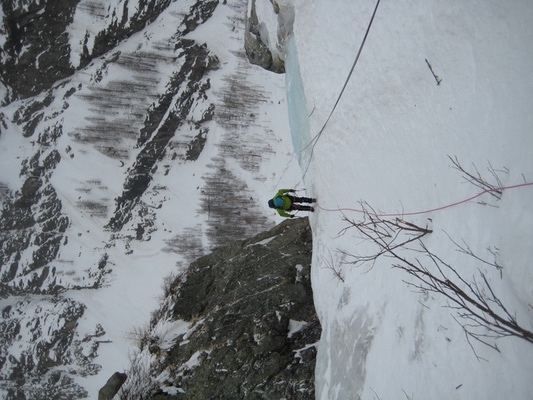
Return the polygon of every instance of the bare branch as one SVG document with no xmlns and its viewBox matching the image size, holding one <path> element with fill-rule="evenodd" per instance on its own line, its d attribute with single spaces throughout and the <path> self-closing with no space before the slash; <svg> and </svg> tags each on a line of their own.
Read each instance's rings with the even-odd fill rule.
<svg viewBox="0 0 533 400">
<path fill-rule="evenodd" d="M 494 251 L 490 246 L 486 249 L 494 256 L 494 261 L 491 262 L 484 259 L 474 253 L 466 242 L 462 239 L 463 245 L 458 244 L 457 242 L 452 239 L 448 233 L 444 232 L 448 237 L 453 244 L 457 247 L 457 251 L 468 255 L 485 264 L 495 268 L 500 271 L 500 277 L 502 277 L 503 266 L 500 265 L 497 260 L 499 253 L 498 248 L 494 247 Z"/>
<path fill-rule="evenodd" d="M 488 182 L 488 180 L 483 177 L 475 165 L 473 163 L 474 173 L 467 171 L 460 163 L 456 155 L 453 159 L 449 154 L 448 157 L 452 163 L 454 168 L 461 172 L 463 174 L 463 178 L 468 182 L 488 193 L 498 200 L 501 199 L 503 192 L 503 186 L 498 173 L 508 173 L 508 169 L 506 168 L 499 170 L 494 169 L 490 163 L 487 169 L 495 182 L 494 184 Z"/>
<path fill-rule="evenodd" d="M 495 350 L 500 351 L 493 341 L 499 338 L 514 336 L 533 344 L 533 333 L 519 325 L 516 316 L 511 313 L 496 294 L 485 273 L 478 269 L 478 275 L 467 279 L 462 271 L 448 263 L 427 248 L 421 239 L 433 231 L 402 219 L 387 220 L 382 218 L 367 203 L 361 203 L 364 212 L 362 221 L 355 221 L 344 216 L 344 221 L 349 225 L 343 230 L 354 229 L 360 238 L 369 241 L 375 245 L 375 250 L 366 255 L 354 255 L 347 252 L 341 253 L 353 259 L 347 263 L 358 266 L 367 263 L 374 265 L 377 259 L 383 256 L 391 257 L 396 261 L 392 266 L 403 270 L 415 280 L 404 282 L 412 288 L 423 293 L 431 292 L 440 294 L 447 299 L 447 307 L 454 310 L 472 348 L 471 338 Z M 494 256 L 494 261 L 488 261 L 476 254 L 464 240 L 461 245 L 447 234 L 460 252 L 469 256 L 482 264 L 496 268 L 501 273 L 503 268 L 497 261 L 498 251 L 496 247 L 486 249 Z M 479 174 L 467 174 L 469 178 L 479 184 L 488 187 Z M 456 168 L 462 168 L 457 160 Z M 482 359 L 474 351 L 478 360 Z M 412 246 L 415 242 L 419 246 Z"/>
<path fill-rule="evenodd" d="M 329 259 L 324 258 L 323 256 L 323 261 L 325 265 L 325 268 L 331 270 L 334 276 L 341 281 L 344 282 L 344 277 L 341 270 L 333 258 L 333 257 L 330 252 Z"/>
</svg>

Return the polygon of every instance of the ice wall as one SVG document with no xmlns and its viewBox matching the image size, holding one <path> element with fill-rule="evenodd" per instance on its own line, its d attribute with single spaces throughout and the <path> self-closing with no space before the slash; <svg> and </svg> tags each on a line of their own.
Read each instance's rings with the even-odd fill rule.
<svg viewBox="0 0 533 400">
<path fill-rule="evenodd" d="M 291 131 L 291 135 L 295 153 L 302 169 L 307 168 L 311 155 L 312 145 L 310 145 L 311 137 L 309 123 L 309 115 L 312 111 L 308 111 L 305 95 L 305 93 L 301 77 L 296 44 L 293 36 L 291 34 L 286 43 L 286 54 L 285 58 L 287 99 L 289 116 L 289 122 Z"/>
</svg>

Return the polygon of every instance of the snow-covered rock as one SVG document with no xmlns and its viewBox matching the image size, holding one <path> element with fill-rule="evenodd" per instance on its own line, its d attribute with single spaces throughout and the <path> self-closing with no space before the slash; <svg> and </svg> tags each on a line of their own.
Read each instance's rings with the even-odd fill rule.
<svg viewBox="0 0 533 400">
<path fill-rule="evenodd" d="M 54 378 L 57 382 L 45 395 L 75 386 L 92 398 L 113 372 L 126 369 L 131 346 L 127 338 L 150 318 L 164 277 L 182 270 L 189 262 L 219 246 L 248 237 L 275 226 L 276 217 L 263 204 L 281 181 L 294 181 L 298 171 L 290 147 L 283 77 L 249 64 L 243 45 L 247 1 L 95 1 L 65 2 L 16 0 L 2 3 L 1 55 L 0 164 L 0 261 L 0 305 L 8 326 L 37 323 L 36 306 L 23 311 L 26 300 L 59 314 L 60 305 L 75 304 L 80 310 L 58 354 L 74 354 L 78 341 L 87 338 L 88 363 L 97 366 L 82 373 L 69 366 L 72 358 L 57 356 L 53 364 Z M 24 348 L 25 359 L 2 363 L 2 383 L 17 375 L 17 385 L 0 384 L 2 392 L 34 394 L 34 382 L 47 374 L 53 365 L 35 357 L 45 354 L 31 349 L 38 344 L 19 334 L 6 336 L 6 349 Z M 50 337 L 62 332 L 63 324 L 49 325 Z"/>
<path fill-rule="evenodd" d="M 151 398 L 162 392 L 180 398 L 194 399 L 221 398 L 309 399 L 314 397 L 315 343 L 320 336 L 321 328 L 314 309 L 310 278 L 310 266 L 312 243 L 311 232 L 307 218 L 298 218 L 283 223 L 248 240 L 233 243 L 193 262 L 185 274 L 168 282 L 165 298 L 161 299 L 161 308 L 155 311 L 150 326 L 140 338 L 138 353 L 133 357 L 135 361 L 127 372 L 128 378 L 123 389 L 124 398 L 137 399 L 141 393 L 144 398 Z"/>
</svg>

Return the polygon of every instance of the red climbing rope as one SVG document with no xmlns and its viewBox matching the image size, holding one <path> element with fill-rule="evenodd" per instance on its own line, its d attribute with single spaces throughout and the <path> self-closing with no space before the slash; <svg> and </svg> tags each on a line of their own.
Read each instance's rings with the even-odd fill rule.
<svg viewBox="0 0 533 400">
<path fill-rule="evenodd" d="M 526 182 L 526 183 L 494 188 L 484 190 L 477 194 L 466 199 L 459 201 L 443 206 L 427 210 L 421 211 L 412 212 L 392 213 L 377 213 L 366 210 L 350 208 L 342 208 L 330 209 L 317 205 L 318 208 L 324 211 L 333 212 L 343 212 L 345 211 L 370 214 L 377 217 L 396 217 L 411 216 L 425 214 L 439 211 L 460 205 L 461 204 L 466 203 L 475 199 L 487 193 L 502 191 L 512 189 L 529 186 L 533 186 L 533 182 Z"/>
</svg>

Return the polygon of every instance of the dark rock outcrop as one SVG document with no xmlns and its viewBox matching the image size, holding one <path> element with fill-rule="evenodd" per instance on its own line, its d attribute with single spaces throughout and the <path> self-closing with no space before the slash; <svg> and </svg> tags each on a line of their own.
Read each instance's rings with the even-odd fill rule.
<svg viewBox="0 0 533 400">
<path fill-rule="evenodd" d="M 93 13 L 112 14 L 107 27 L 96 34 L 92 47 L 88 49 L 89 32 L 87 32 L 79 66 L 73 66 L 70 61 L 71 56 L 68 29 L 80 0 L 48 1 L 37 1 L 19 2 L 7 0 L 1 4 L 5 18 L 5 27 L 7 34 L 7 42 L 3 47 L 4 57 L 0 57 L 0 79 L 13 89 L 13 99 L 29 97 L 49 88 L 60 80 L 72 75 L 76 69 L 85 67 L 92 60 L 104 54 L 152 22 L 168 7 L 170 0 L 140 0 L 134 10 L 129 10 L 127 1 L 118 5 L 116 9 L 105 9 L 103 5 L 93 4 Z M 90 8 L 90 3 L 83 7 Z"/>
<path fill-rule="evenodd" d="M 5 26 L 7 34 L 7 40 L 2 50 L 5 57 L 1 57 L 0 79 L 13 89 L 15 98 L 31 96 L 51 87 L 57 81 L 71 75 L 75 71 L 69 60 L 70 47 L 68 41 L 67 27 L 72 21 L 76 6 L 79 0 L 71 0 L 52 2 L 28 1 L 23 3 L 10 0 L 1 3 L 5 17 Z"/>
<path fill-rule="evenodd" d="M 24 64 L 1 56 L 3 50 L 16 59 L 18 44 L 26 48 L 25 58 L 49 45 L 50 38 L 41 38 L 40 31 L 48 29 L 65 29 L 76 10 L 77 1 L 66 1 L 54 6 L 43 1 L 41 6 L 29 5 L 27 15 L 22 13 L 20 4 L 7 2 L 3 5 L 6 19 L 13 27 L 7 30 L 9 40 L 0 51 L 0 81 L 9 87 L 15 98 L 26 97 L 35 92 L 40 94 L 23 101 L 11 117 L 8 126 L 4 112 L 0 114 L 0 130 L 9 128 L 31 140 L 33 151 L 23 160 L 20 175 L 25 180 L 18 191 L 0 182 L 1 209 L 0 214 L 0 296 L 30 293 L 57 294 L 74 286 L 62 280 L 55 266 L 51 266 L 69 240 L 66 231 L 71 225 L 71 219 L 64 209 L 61 187 L 51 181 L 56 168 L 64 160 L 75 156 L 69 145 L 64 153 L 57 140 L 66 134 L 82 144 L 92 145 L 101 152 L 124 163 L 131 150 L 119 144 L 126 138 L 137 138 L 138 154 L 125 177 L 121 194 L 116 200 L 116 209 L 109 219 L 108 227 L 116 233 L 129 221 L 158 168 L 165 153 L 171 151 L 171 140 L 183 142 L 183 159 L 192 161 L 198 158 L 204 147 L 209 130 L 204 124 L 213 119 L 215 105 L 207 100 L 210 88 L 209 73 L 219 67 L 218 60 L 206 46 L 181 37 L 183 32 L 188 32 L 208 20 L 218 5 L 218 1 L 197 1 L 184 18 L 162 50 L 157 43 L 150 51 L 116 52 L 93 62 L 99 66 L 86 90 L 76 77 L 48 89 L 56 80 L 73 73 L 64 71 L 53 77 L 31 68 L 7 68 L 10 62 Z M 116 13 L 111 27 L 99 33 L 93 49 L 86 55 L 88 60 L 110 51 L 105 46 L 121 42 L 157 18 L 169 4 L 169 0 L 142 0 L 136 13 L 127 20 L 119 19 L 120 13 Z M 95 111 L 81 128 L 64 130 L 63 125 L 69 102 L 76 98 L 87 102 L 87 108 Z M 89 212 L 90 217 L 106 218 L 111 205 L 109 201 L 79 196 L 76 206 Z M 132 78 L 101 82 L 102 74 L 115 63 L 132 72 Z M 74 287 L 98 287 L 105 269 L 93 267 L 90 277 Z M 157 66 L 171 63 L 175 68 L 170 75 L 161 77 Z M 54 22 L 47 13 L 62 4 L 61 18 Z M 25 87 L 26 83 L 33 82 L 32 74 L 42 74 L 42 86 Z M 163 94 L 152 88 L 159 79 L 169 79 Z M 137 239 L 141 240 L 151 221 L 139 224 Z M 179 129 L 184 123 L 188 124 L 187 137 L 179 138 Z M 135 129 L 132 113 L 142 122 L 139 131 Z M 68 59 L 68 48 L 60 48 L 65 54 L 56 56 L 61 60 Z M 14 28 L 22 29 L 16 42 Z M 81 188 L 80 193 L 89 193 L 91 188 Z M 129 15 L 125 2 L 123 13 Z M 195 118 L 194 111 L 202 114 Z"/>
<path fill-rule="evenodd" d="M 251 0 L 251 10 L 246 22 L 245 43 L 245 48 L 249 61 L 253 64 L 260 66 L 265 69 L 277 73 L 285 73 L 285 68 L 284 62 L 277 54 L 273 54 L 268 44 L 268 41 L 261 37 L 259 26 L 260 23 L 256 11 L 255 4 L 255 0 Z"/>
<path fill-rule="evenodd" d="M 99 348 L 99 337 L 105 334 L 101 326 L 97 327 L 94 332 L 84 337 L 79 337 L 75 331 L 84 314 L 86 306 L 71 299 L 56 296 L 45 302 L 28 297 L 12 303 L 1 310 L 0 329 L 0 367 L 3 372 L 3 381 L 13 383 L 2 387 L 7 393 L 6 398 L 20 400 L 26 399 L 41 400 L 60 398 L 80 399 L 87 397 L 88 392 L 75 381 L 75 376 L 88 376 L 97 374 L 101 367 L 93 363 Z"/>
<path fill-rule="evenodd" d="M 149 352 L 157 361 L 152 364 L 150 371 L 151 378 L 143 381 L 136 376 L 127 381 L 124 393 L 130 393 L 129 398 L 135 398 L 143 388 L 152 387 L 144 398 L 159 399 L 314 399 L 314 373 L 316 350 L 314 344 L 319 340 L 321 329 L 314 307 L 310 279 L 312 243 L 311 232 L 307 218 L 287 221 L 253 238 L 223 247 L 193 263 L 185 275 L 175 280 L 170 286 L 169 295 L 164 301 L 165 306 L 154 315 L 151 332 L 143 339 L 141 352 Z M 160 332 L 169 330 L 157 328 L 161 321 L 188 328 L 175 338 L 172 345 L 168 347 L 168 337 L 162 337 Z M 163 385 L 156 382 L 156 376 L 167 376 Z M 143 368 L 133 365 L 128 377 Z"/>
<path fill-rule="evenodd" d="M 112 400 L 115 395 L 120 389 L 123 384 L 127 378 L 126 374 L 118 372 L 115 372 L 108 380 L 104 386 L 99 390 L 98 400 Z"/>
<path fill-rule="evenodd" d="M 197 105 L 200 99 L 207 97 L 205 93 L 210 87 L 209 81 L 206 77 L 208 72 L 218 68 L 218 59 L 210 53 L 205 45 L 198 45 L 185 40 L 179 43 L 183 50 L 178 57 L 185 59 L 182 68 L 174 74 L 170 81 L 170 89 L 160 99 L 159 107 L 151 112 L 145 123 L 138 141 L 138 145 L 141 149 L 134 164 L 128 174 L 122 195 L 117 200 L 117 209 L 107 227 L 118 232 L 131 217 L 131 210 L 145 191 L 152 179 L 153 170 L 167 149 L 168 144 L 184 121 L 189 115 L 193 106 Z M 207 129 L 203 130 L 202 135 L 207 135 Z M 197 127 L 200 131 L 201 124 L 197 122 Z M 202 150 L 203 146 L 197 150 L 199 154 Z"/>
<path fill-rule="evenodd" d="M 137 241 L 151 241 L 154 231 L 177 231 L 164 249 L 194 260 L 216 247 L 224 246 L 270 228 L 273 223 L 264 204 L 264 195 L 248 185 L 247 177 L 264 183 L 263 165 L 278 154 L 272 141 L 277 140 L 262 110 L 275 100 L 266 81 L 246 78 L 259 69 L 250 65 L 242 45 L 247 1 L 196 0 L 190 3 L 161 0 L 117 1 L 110 5 L 103 1 L 6 0 L 0 3 L 4 25 L 0 55 L 0 136 L 5 144 L 2 155 L 14 153 L 0 183 L 0 294 L 2 315 L 0 321 L 0 390 L 6 389 L 11 399 L 96 398 L 81 385 L 77 377 L 113 373 L 98 365 L 100 343 L 111 343 L 113 339 L 98 322 L 85 322 L 84 315 L 91 315 L 90 307 L 68 297 L 75 290 L 96 290 L 107 283 L 118 261 L 136 251 Z M 276 367 L 314 358 L 313 346 L 294 354 L 290 352 L 320 330 L 315 317 L 306 317 L 311 298 L 308 280 L 309 260 L 297 271 L 292 263 L 282 275 L 270 275 L 256 259 L 253 278 L 273 286 L 267 292 L 289 302 L 290 313 L 273 312 L 282 306 L 266 301 L 270 311 L 256 320 L 240 320 L 240 313 L 249 313 L 251 309 L 231 309 L 236 321 L 256 329 L 245 337 L 255 337 L 261 343 L 249 363 L 267 354 L 282 354 Z M 156 180 L 173 172 L 177 186 L 189 179 L 190 164 L 198 161 L 199 166 L 191 176 L 202 177 L 196 188 L 197 203 L 183 205 L 200 216 L 193 226 L 178 230 L 179 221 L 170 229 L 165 215 L 177 192 Z M 223 8 L 224 24 L 229 47 L 227 52 L 184 36 L 209 21 L 215 10 Z M 212 157 L 205 154 L 204 147 L 211 146 L 210 129 L 222 126 Z M 203 326 L 197 320 L 209 307 L 192 314 L 195 329 Z M 145 346 L 159 354 L 162 350 L 155 338 Z M 284 339 L 283 332 L 303 326 L 302 331 Z M 246 253 L 242 244 L 220 250 Z M 230 286 L 233 296 L 252 296 L 253 290 L 248 294 Z M 222 269 L 214 275 L 205 268 L 206 278 L 217 280 Z M 262 254 L 264 245 L 250 244 L 257 254 Z M 175 310 L 168 310 L 170 318 L 185 318 Z M 179 363 L 182 356 L 173 353 L 168 362 Z M 306 362 L 306 372 L 313 371 L 314 362 Z M 98 21 L 87 29 L 82 21 Z M 95 172 L 84 173 L 102 160 Z M 192 387 L 196 384 L 190 379 L 181 386 Z M 303 252 L 310 253 L 310 243 L 305 243 Z M 154 250 L 163 245 L 154 241 Z"/>
</svg>

